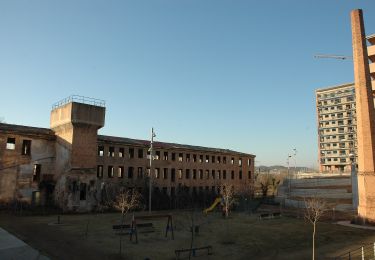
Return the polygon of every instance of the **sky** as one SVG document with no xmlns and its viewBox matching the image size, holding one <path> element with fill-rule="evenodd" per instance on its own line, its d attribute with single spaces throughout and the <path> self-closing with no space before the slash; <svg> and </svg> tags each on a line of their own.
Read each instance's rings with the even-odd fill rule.
<svg viewBox="0 0 375 260">
<path fill-rule="evenodd" d="M 150 127 L 155 127 L 157 141 L 162 141 L 230 149 L 256 155 L 256 165 L 286 165 L 287 156 L 297 148 L 296 162 L 298 166 L 317 167 L 317 128 L 314 90 L 354 81 L 352 61 L 332 59 L 315 59 L 314 54 L 352 55 L 350 11 L 359 8 L 363 9 L 367 35 L 375 33 L 375 1 L 319 0 L 252 1 L 206 0 L 105 0 L 24 1 L 18 0 L 0 0 L 0 118 L 7 123 L 48 128 L 50 111 L 54 103 L 73 94 L 106 100 L 106 122 L 99 134 L 141 139 L 150 139 Z"/>
</svg>

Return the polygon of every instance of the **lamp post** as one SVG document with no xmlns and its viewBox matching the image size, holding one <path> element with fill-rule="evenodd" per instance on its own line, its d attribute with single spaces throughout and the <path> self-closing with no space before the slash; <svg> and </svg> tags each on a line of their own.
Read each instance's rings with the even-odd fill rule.
<svg viewBox="0 0 375 260">
<path fill-rule="evenodd" d="M 294 163 L 294 174 L 296 175 L 297 174 L 296 167 L 296 158 L 297 152 L 296 148 L 293 149 Z"/>
<path fill-rule="evenodd" d="M 156 137 L 155 132 L 154 134 L 154 130 L 152 127 L 151 132 L 150 150 L 149 148 L 150 155 L 150 164 L 149 181 L 149 213 L 151 213 L 151 209 L 152 201 L 151 202 L 152 196 L 152 162 L 154 158 L 153 155 L 153 138 Z"/>
<path fill-rule="evenodd" d="M 352 193 L 352 199 L 353 209 L 356 210 L 357 210 L 358 204 L 358 184 L 356 166 L 355 155 L 352 151 L 349 155 L 349 156 L 351 163 L 351 175 Z"/>
<path fill-rule="evenodd" d="M 292 155 L 288 154 L 287 161 L 287 166 L 288 172 L 287 170 L 288 180 L 288 185 L 289 195 L 290 197 L 291 189 L 291 185 L 290 170 L 290 160 L 291 156 Z"/>
</svg>

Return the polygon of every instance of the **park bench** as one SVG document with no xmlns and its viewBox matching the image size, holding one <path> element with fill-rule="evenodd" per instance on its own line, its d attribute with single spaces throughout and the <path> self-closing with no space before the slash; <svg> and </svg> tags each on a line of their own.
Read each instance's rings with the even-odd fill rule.
<svg viewBox="0 0 375 260">
<path fill-rule="evenodd" d="M 154 228 L 153 223 L 137 223 L 137 228 L 141 228 L 140 232 L 143 233 L 150 233 L 155 231 Z M 128 231 L 125 233 L 130 235 L 133 232 L 130 224 L 117 224 L 119 225 L 114 225 L 112 226 L 113 230 L 114 230 L 119 233 L 125 230 Z"/>
<path fill-rule="evenodd" d="M 271 213 L 263 213 L 259 215 L 259 219 L 261 220 L 264 219 L 268 219 L 277 218 L 281 217 L 281 212 L 275 212 Z"/>
<path fill-rule="evenodd" d="M 259 215 L 259 218 L 260 220 L 265 219 L 269 219 L 270 218 L 270 214 L 268 213 L 263 213 Z"/>
<path fill-rule="evenodd" d="M 200 247 L 185 249 L 179 249 L 175 250 L 176 259 L 178 260 L 181 254 L 184 253 L 188 252 L 192 252 L 192 256 L 195 257 L 197 251 L 206 251 L 207 253 L 207 255 L 212 255 L 212 246 L 210 245 L 208 246 Z"/>
</svg>

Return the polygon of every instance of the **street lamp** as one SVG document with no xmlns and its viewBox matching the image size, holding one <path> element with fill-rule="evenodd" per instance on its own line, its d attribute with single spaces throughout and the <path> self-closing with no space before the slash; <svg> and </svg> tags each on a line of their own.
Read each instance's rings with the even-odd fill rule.
<svg viewBox="0 0 375 260">
<path fill-rule="evenodd" d="M 353 209 L 357 210 L 358 204 L 358 182 L 357 175 L 355 157 L 355 155 L 352 151 L 349 155 L 349 156 L 351 163 L 351 175 L 352 193 L 352 199 Z"/>
<path fill-rule="evenodd" d="M 289 196 L 290 196 L 291 189 L 291 185 L 290 170 L 290 158 L 293 157 L 289 154 L 288 153 L 287 162 L 287 170 L 288 168 L 287 174 L 288 178 L 288 182 Z"/>
<path fill-rule="evenodd" d="M 294 163 L 294 174 L 297 174 L 296 167 L 296 158 L 297 152 L 296 148 L 293 149 Z"/>
<path fill-rule="evenodd" d="M 156 133 L 155 135 L 154 130 L 152 127 L 151 132 L 150 150 L 149 148 L 150 155 L 150 165 L 149 182 L 149 213 L 151 213 L 151 208 L 152 202 L 151 204 L 152 194 L 152 162 L 154 158 L 153 153 L 153 138 L 156 137 Z"/>
</svg>

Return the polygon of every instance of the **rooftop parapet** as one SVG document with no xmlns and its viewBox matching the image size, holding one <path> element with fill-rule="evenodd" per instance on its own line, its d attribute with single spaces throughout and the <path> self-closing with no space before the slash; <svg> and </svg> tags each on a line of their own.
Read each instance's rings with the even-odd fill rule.
<svg viewBox="0 0 375 260">
<path fill-rule="evenodd" d="M 93 98 L 77 95 L 72 95 L 68 97 L 61 100 L 57 102 L 52 105 L 52 110 L 63 106 L 66 104 L 73 102 L 84 104 L 92 105 L 94 106 L 105 107 L 105 101 L 103 100 Z"/>
<path fill-rule="evenodd" d="M 57 127 L 62 126 L 66 124 L 80 124 L 91 125 L 100 128 L 104 126 L 105 116 L 105 101 L 97 99 L 81 96 L 73 95 L 61 100 L 53 105 L 52 108 L 50 120 L 50 127 L 53 129 Z"/>
</svg>

